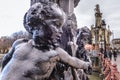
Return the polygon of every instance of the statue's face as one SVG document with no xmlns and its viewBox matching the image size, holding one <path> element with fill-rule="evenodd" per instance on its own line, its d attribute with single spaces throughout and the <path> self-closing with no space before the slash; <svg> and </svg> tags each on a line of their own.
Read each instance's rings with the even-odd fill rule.
<svg viewBox="0 0 120 80">
<path fill-rule="evenodd" d="M 59 41 L 62 33 L 62 27 L 65 21 L 65 15 L 61 9 L 56 5 L 53 5 L 52 8 L 54 12 L 53 16 L 54 15 L 55 16 L 46 20 L 45 21 L 45 22 L 49 27 L 50 28 L 52 33 L 51 37 L 53 41 L 54 42 L 58 41 L 58 39 Z"/>
<path fill-rule="evenodd" d="M 50 19 L 46 20 L 46 24 L 49 25 L 49 28 L 52 34 L 51 33 L 51 38 L 53 41 L 54 42 L 55 42 L 60 39 L 62 32 L 62 24 L 63 24 L 60 19 L 54 18 L 56 19 Z"/>
<path fill-rule="evenodd" d="M 63 24 L 60 19 L 56 18 L 52 18 L 54 19 L 48 19 L 45 21 L 46 25 L 40 25 L 33 27 L 32 31 L 33 35 L 33 38 L 38 45 L 40 41 L 41 44 L 42 41 L 46 41 L 47 42 L 49 40 L 53 40 L 51 41 L 56 42 L 60 39 L 62 32 L 62 24 Z"/>
<path fill-rule="evenodd" d="M 62 31 L 62 27 L 65 21 L 65 15 L 63 11 L 56 5 L 52 5 L 52 7 L 50 8 L 53 10 L 49 12 L 48 10 L 48 12 L 50 13 L 43 14 L 41 15 L 46 16 L 42 18 L 45 18 L 41 21 L 43 22 L 38 22 L 37 25 L 32 26 L 32 30 L 31 28 L 32 32 L 34 41 L 38 44 L 40 44 L 44 42 L 44 43 L 51 40 L 52 41 L 56 43 L 60 38 L 61 36 Z M 36 20 L 39 21 L 39 17 L 38 20 L 36 18 L 35 22 Z M 47 9 L 49 10 L 51 9 Z M 40 13 L 39 14 L 40 16 Z"/>
</svg>

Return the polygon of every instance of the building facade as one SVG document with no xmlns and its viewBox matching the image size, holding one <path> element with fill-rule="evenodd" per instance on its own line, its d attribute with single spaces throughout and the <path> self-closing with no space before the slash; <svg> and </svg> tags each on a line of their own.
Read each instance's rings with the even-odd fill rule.
<svg viewBox="0 0 120 80">
<path fill-rule="evenodd" d="M 98 48 L 100 49 L 101 48 L 105 49 L 106 47 L 106 49 L 110 47 L 110 37 L 112 33 L 110 29 L 109 24 L 106 28 L 106 23 L 104 19 L 102 19 L 102 12 L 101 14 L 99 6 L 97 3 L 95 10 L 95 26 L 93 25 L 91 26 L 92 40 L 92 44 Z"/>
<path fill-rule="evenodd" d="M 113 39 L 112 42 L 112 47 L 114 50 L 114 48 L 118 49 L 119 53 L 120 51 L 120 38 L 115 38 L 117 39 Z"/>
</svg>

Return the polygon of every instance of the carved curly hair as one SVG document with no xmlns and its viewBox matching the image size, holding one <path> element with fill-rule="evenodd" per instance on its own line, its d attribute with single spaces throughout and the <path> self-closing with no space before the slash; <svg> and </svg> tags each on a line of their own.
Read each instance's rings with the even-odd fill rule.
<svg viewBox="0 0 120 80">
<path fill-rule="evenodd" d="M 40 24 L 46 25 L 45 20 L 54 18 L 58 18 L 63 20 L 65 22 L 66 17 L 64 12 L 56 3 L 50 2 L 46 3 L 42 3 L 38 2 L 40 3 L 36 3 L 30 7 L 30 8 L 27 12 L 24 17 L 24 23 L 23 23 L 26 30 L 30 33 L 32 33 L 30 27 L 33 27 Z M 58 7 L 59 7 L 59 10 L 55 8 Z"/>
</svg>

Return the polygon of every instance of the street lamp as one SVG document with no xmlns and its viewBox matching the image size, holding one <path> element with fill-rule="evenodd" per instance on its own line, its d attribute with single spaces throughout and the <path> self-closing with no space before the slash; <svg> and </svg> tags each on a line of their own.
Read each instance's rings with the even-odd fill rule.
<svg viewBox="0 0 120 80">
<path fill-rule="evenodd" d="M 104 57 L 106 58 L 107 57 L 106 48 L 106 38 L 105 34 L 106 26 L 105 20 L 102 20 L 102 25 L 104 32 Z"/>
</svg>

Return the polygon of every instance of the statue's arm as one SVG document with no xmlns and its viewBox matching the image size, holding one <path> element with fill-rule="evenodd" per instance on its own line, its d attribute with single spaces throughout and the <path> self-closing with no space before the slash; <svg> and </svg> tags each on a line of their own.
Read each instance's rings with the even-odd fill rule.
<svg viewBox="0 0 120 80">
<path fill-rule="evenodd" d="M 14 51 L 14 47 L 13 47 L 8 51 L 10 52 L 6 53 L 2 60 L 1 66 L 2 64 L 2 71 L 3 69 L 10 60 L 12 57 Z"/>
<path fill-rule="evenodd" d="M 63 63 L 68 63 L 70 66 L 81 69 L 87 69 L 88 67 L 89 65 L 90 67 L 90 63 L 88 62 L 86 62 L 75 57 L 70 56 L 66 51 L 61 48 L 57 48 L 56 50 L 59 54 L 61 61 L 65 62 Z"/>
<path fill-rule="evenodd" d="M 6 53 L 2 60 L 2 65 L 1 63 L 2 67 L 2 71 L 3 69 L 10 60 L 11 59 L 13 54 L 15 50 L 15 48 L 17 45 L 26 41 L 25 39 L 19 39 L 15 41 L 12 46 L 8 53 Z"/>
</svg>

